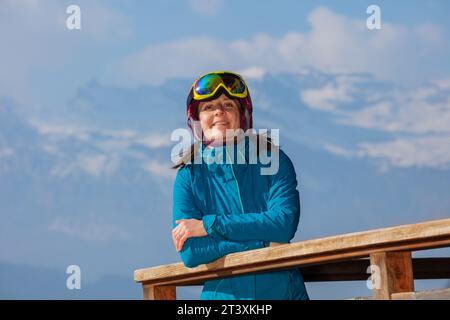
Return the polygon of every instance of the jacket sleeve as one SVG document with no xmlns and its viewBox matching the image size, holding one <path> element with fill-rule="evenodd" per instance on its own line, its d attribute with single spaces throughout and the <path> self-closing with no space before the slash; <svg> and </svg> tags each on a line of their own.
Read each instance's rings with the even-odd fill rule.
<svg viewBox="0 0 450 320">
<path fill-rule="evenodd" d="M 277 173 L 272 176 L 271 185 L 268 198 L 267 211 L 252 213 L 246 213 L 223 215 L 208 214 L 203 217 L 204 226 L 208 234 L 219 236 L 235 241 L 262 240 L 268 242 L 275 242 L 288 243 L 294 236 L 298 226 L 300 215 L 300 201 L 295 170 L 290 159 L 283 151 L 279 150 L 279 169 Z"/>
<path fill-rule="evenodd" d="M 211 262 L 231 253 L 255 249 L 264 247 L 264 242 L 259 240 L 247 241 L 233 241 L 225 239 L 219 235 L 210 235 L 203 237 L 192 237 L 186 240 L 180 253 L 180 256 L 185 266 L 191 268 L 203 264 Z M 189 165 L 179 169 L 175 180 L 173 194 L 173 219 L 172 224 L 174 229 L 176 225 L 175 221 L 181 219 L 202 219 L 202 214 L 195 204 L 194 197 L 192 191 L 190 172 Z"/>
</svg>

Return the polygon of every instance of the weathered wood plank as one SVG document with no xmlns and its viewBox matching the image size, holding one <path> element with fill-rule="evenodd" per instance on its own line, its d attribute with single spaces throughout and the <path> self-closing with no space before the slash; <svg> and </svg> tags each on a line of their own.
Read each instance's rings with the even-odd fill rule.
<svg viewBox="0 0 450 320">
<path fill-rule="evenodd" d="M 371 266 L 377 266 L 376 272 L 371 276 L 375 278 L 373 292 L 373 298 L 376 299 L 390 300 L 393 293 L 406 292 L 410 292 L 414 291 L 414 284 L 411 255 L 411 252 L 385 252 L 381 253 L 377 253 L 371 254 L 370 258 Z"/>
<path fill-rule="evenodd" d="M 426 291 L 396 293 L 392 294 L 392 299 L 395 300 L 450 300 L 450 288 L 445 288 L 447 289 L 438 289 Z"/>
<path fill-rule="evenodd" d="M 211 263 L 192 268 L 187 268 L 181 263 L 172 264 L 150 268 L 135 270 L 135 282 L 181 285 L 195 284 L 208 279 L 268 270 L 274 270 L 292 267 L 340 261 L 354 258 L 367 257 L 371 254 L 379 252 L 396 251 L 410 251 L 428 249 L 450 246 L 450 219 L 443 219 L 413 224 L 323 238 L 232 254 L 226 256 Z"/>
<path fill-rule="evenodd" d="M 176 300 L 176 287 L 174 286 L 162 286 L 147 284 L 143 283 L 142 288 L 143 286 L 143 294 L 144 300 Z"/>
</svg>

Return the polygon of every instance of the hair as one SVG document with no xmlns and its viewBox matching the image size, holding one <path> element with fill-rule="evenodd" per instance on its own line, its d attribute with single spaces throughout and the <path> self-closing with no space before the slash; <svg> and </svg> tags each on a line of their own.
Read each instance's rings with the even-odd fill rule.
<svg viewBox="0 0 450 320">
<path fill-rule="evenodd" d="M 170 168 L 175 169 L 177 169 L 182 168 L 188 164 L 193 163 L 195 155 L 201 142 L 198 142 L 194 143 L 189 147 L 187 152 L 181 152 L 180 157 L 181 155 L 181 158 L 176 165 L 175 165 Z M 266 143 L 266 147 L 268 151 L 271 151 L 273 146 L 274 146 L 270 137 L 264 134 L 258 134 L 254 136 L 256 136 L 257 144 L 257 154 L 259 158 L 261 149 L 260 148 L 261 142 Z"/>
</svg>

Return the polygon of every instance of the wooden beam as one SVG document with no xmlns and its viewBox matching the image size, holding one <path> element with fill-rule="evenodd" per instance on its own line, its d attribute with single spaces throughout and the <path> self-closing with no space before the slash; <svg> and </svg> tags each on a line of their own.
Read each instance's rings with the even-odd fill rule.
<svg viewBox="0 0 450 320">
<path fill-rule="evenodd" d="M 370 276 L 370 270 L 368 273 L 368 268 L 370 265 L 370 259 L 362 258 L 343 261 L 319 264 L 301 267 L 299 268 L 302 273 L 305 282 L 320 282 L 343 281 L 366 281 Z M 440 257 L 436 258 L 412 258 L 413 268 L 414 280 L 435 279 L 450 279 L 450 257 Z M 187 284 L 183 283 L 177 284 L 180 286 L 203 285 L 204 281 L 198 280 Z"/>
<path fill-rule="evenodd" d="M 300 268 L 304 279 L 307 282 L 336 281 L 358 281 L 367 280 L 371 274 L 367 272 L 370 263 L 370 259 L 362 258 L 364 259 L 355 259 L 344 261 L 320 264 Z M 450 279 L 450 257 L 439 257 L 437 258 L 412 258 L 414 280 L 415 279 L 419 280 L 424 279 Z"/>
<path fill-rule="evenodd" d="M 450 246 L 450 219 L 443 219 L 414 224 L 354 233 L 300 242 L 255 250 L 236 253 L 228 255 L 211 263 L 192 268 L 187 268 L 181 263 L 172 264 L 150 268 L 136 270 L 134 276 L 135 281 L 163 285 L 192 285 L 210 279 L 231 276 L 248 273 L 289 268 L 298 266 L 303 267 L 315 264 L 334 262 L 358 258 L 367 257 L 374 253 L 384 252 L 409 251 L 429 249 Z"/>
<path fill-rule="evenodd" d="M 450 279 L 450 257 L 436 257 L 434 258 L 413 258 L 413 267 L 414 279 Z"/>
<path fill-rule="evenodd" d="M 410 292 L 414 291 L 414 284 L 411 255 L 411 252 L 384 252 L 382 253 L 375 253 L 370 256 L 371 267 L 377 267 L 373 269 L 372 277 L 376 280 L 374 281 L 373 296 L 374 299 L 390 300 L 393 293 L 406 292 Z"/>
<path fill-rule="evenodd" d="M 161 286 L 143 283 L 142 285 L 143 289 L 143 294 L 144 300 L 176 300 L 176 287 L 174 286 Z"/>
<path fill-rule="evenodd" d="M 437 289 L 433 290 L 416 292 L 412 292 L 396 293 L 392 294 L 392 299 L 395 300 L 450 300 L 450 288 L 445 288 L 447 289 Z"/>
<path fill-rule="evenodd" d="M 305 282 L 314 282 L 337 281 L 367 280 L 371 274 L 367 272 L 370 263 L 369 259 L 364 258 L 362 259 L 355 259 L 344 261 L 335 262 L 299 267 Z"/>
</svg>

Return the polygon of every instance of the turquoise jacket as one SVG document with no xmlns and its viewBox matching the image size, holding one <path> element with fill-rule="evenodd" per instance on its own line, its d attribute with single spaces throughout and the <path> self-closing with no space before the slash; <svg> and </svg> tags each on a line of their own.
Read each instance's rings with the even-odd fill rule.
<svg viewBox="0 0 450 320">
<path fill-rule="evenodd" d="M 197 162 L 187 164 L 178 170 L 174 184 L 173 197 L 173 227 L 176 227 L 175 220 L 192 218 L 202 220 L 208 235 L 204 237 L 192 237 L 185 242 L 180 254 L 182 260 L 186 267 L 192 267 L 211 262 L 228 254 L 238 252 L 266 247 L 272 242 L 289 243 L 294 236 L 299 222 L 300 210 L 300 203 L 295 170 L 288 156 L 279 148 L 269 151 L 265 150 L 269 157 L 279 155 L 279 164 L 277 172 L 271 175 L 261 175 L 261 168 L 269 168 L 270 164 L 255 163 L 249 155 L 250 146 L 255 147 L 256 143 L 247 137 L 231 147 L 222 146 L 213 148 L 205 147 L 204 143 L 195 151 Z M 249 274 L 205 281 L 200 299 L 242 299 L 259 300 L 264 299 L 307 300 L 308 296 L 299 268 L 284 270 Z M 213 159 L 222 159 L 222 163 L 218 163 Z"/>
</svg>

